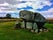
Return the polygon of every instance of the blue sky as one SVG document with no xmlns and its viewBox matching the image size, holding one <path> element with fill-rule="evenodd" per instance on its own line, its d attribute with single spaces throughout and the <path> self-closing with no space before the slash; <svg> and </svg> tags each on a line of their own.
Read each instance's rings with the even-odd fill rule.
<svg viewBox="0 0 53 40">
<path fill-rule="evenodd" d="M 47 5 L 45 6 L 41 9 L 36 9 L 39 11 L 46 11 L 51 8 L 53 8 L 53 4 L 50 6 Z"/>
<path fill-rule="evenodd" d="M 1 16 L 5 15 L 4 16 L 6 15 L 2 14 L 1 13 L 5 13 L 3 12 L 7 13 L 11 13 L 12 17 L 19 17 L 19 12 L 22 10 L 26 10 L 30 11 L 37 12 L 41 13 L 45 18 L 53 18 L 53 0 L 19 0 L 21 1 L 17 0 L 12 0 L 14 1 L 10 0 L 0 0 L 0 15 Z"/>
</svg>

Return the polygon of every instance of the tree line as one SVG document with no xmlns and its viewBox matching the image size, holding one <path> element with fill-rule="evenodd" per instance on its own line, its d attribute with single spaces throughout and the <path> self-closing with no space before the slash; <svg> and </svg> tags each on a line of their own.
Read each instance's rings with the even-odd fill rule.
<svg viewBox="0 0 53 40">
<path fill-rule="evenodd" d="M 12 15 L 8 13 L 8 15 L 7 13 L 5 17 L 0 17 L 0 19 L 10 19 L 15 17 L 10 16 Z"/>
</svg>

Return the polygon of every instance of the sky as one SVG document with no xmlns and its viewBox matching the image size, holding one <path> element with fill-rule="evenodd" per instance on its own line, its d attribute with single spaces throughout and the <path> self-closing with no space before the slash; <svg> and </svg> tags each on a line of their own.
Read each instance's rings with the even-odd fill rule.
<svg viewBox="0 0 53 40">
<path fill-rule="evenodd" d="M 38 12 L 44 16 L 46 18 L 53 18 L 53 0 L 0 0 L 0 18 L 2 16 L 3 17 L 8 13 L 9 13 L 13 16 L 11 17 L 19 17 L 19 12 L 22 10 L 26 10 L 34 12 Z"/>
</svg>

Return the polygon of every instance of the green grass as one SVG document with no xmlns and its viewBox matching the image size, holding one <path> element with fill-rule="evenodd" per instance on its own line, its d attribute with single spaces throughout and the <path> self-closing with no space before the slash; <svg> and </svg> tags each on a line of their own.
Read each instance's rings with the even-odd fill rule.
<svg viewBox="0 0 53 40">
<path fill-rule="evenodd" d="M 39 34 L 39 33 L 36 34 L 24 29 L 14 29 L 15 23 L 16 22 L 1 22 L 0 25 L 0 40 L 53 40 L 53 24 L 50 24 L 46 23 L 45 26 L 51 31 L 47 32 L 43 32 Z"/>
</svg>

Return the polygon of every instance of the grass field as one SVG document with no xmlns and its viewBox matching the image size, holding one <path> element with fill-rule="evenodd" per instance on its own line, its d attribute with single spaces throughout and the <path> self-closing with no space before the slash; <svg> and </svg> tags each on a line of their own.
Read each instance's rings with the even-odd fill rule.
<svg viewBox="0 0 53 40">
<path fill-rule="evenodd" d="M 47 22 L 45 26 L 51 31 L 47 32 L 43 32 L 39 34 L 39 33 L 36 34 L 24 29 L 14 29 L 15 23 L 16 22 L 0 22 L 0 40 L 53 40 L 53 24 L 48 24 Z"/>
</svg>

